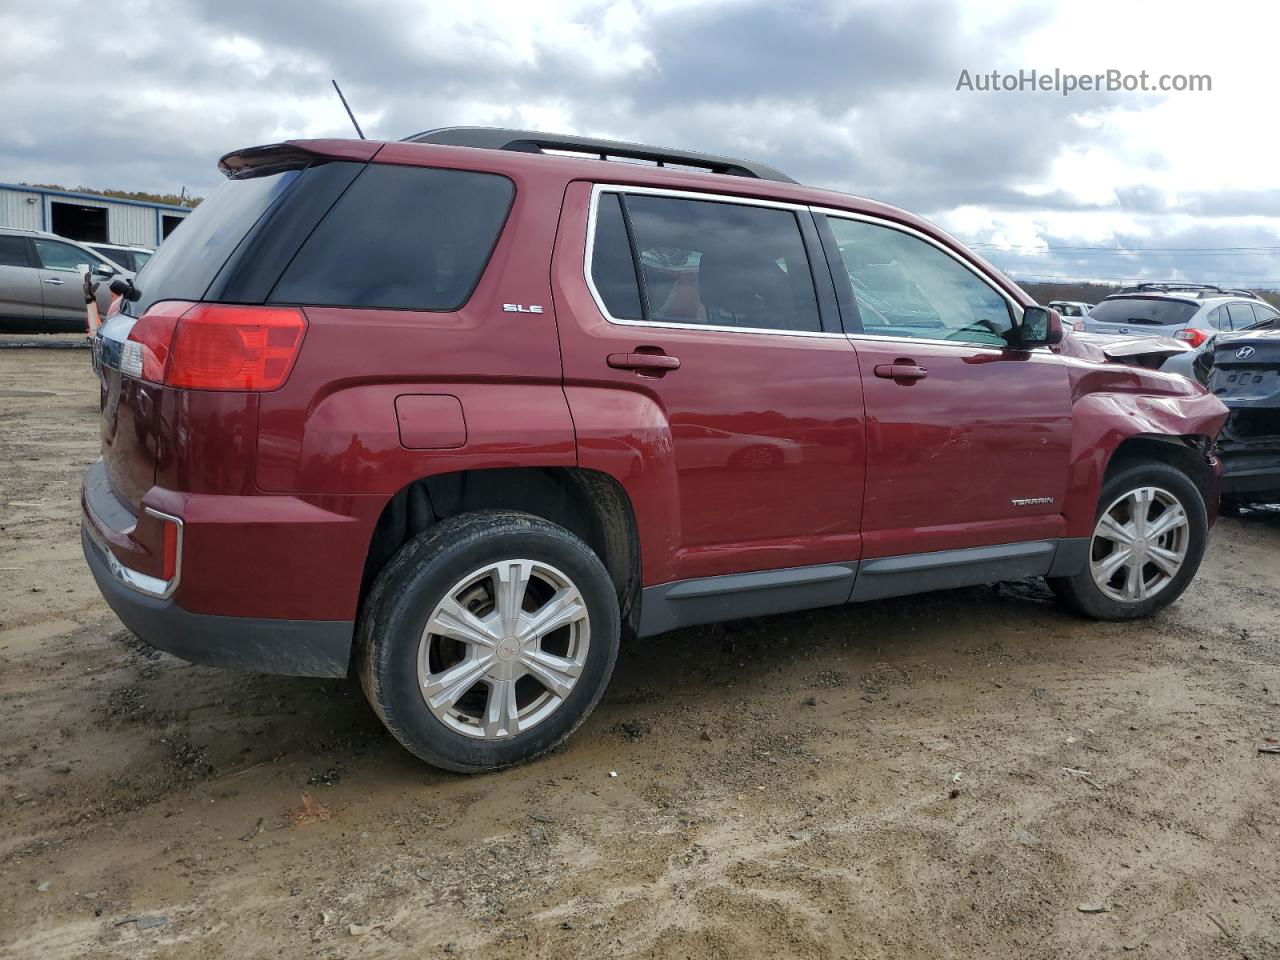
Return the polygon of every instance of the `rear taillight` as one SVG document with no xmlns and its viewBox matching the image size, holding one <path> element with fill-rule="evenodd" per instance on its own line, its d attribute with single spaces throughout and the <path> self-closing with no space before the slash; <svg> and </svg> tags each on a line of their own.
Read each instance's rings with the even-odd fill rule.
<svg viewBox="0 0 1280 960">
<path fill-rule="evenodd" d="M 1187 342 L 1193 347 L 1198 347 L 1207 339 L 1208 335 L 1205 331 L 1195 328 L 1185 328 L 1176 332 L 1173 338 Z"/>
<path fill-rule="evenodd" d="M 174 332 L 179 319 L 192 306 L 189 302 L 165 301 L 155 305 L 135 322 L 124 344 L 121 357 L 121 370 L 125 374 L 155 383 L 163 383 Z"/>
<path fill-rule="evenodd" d="M 172 301 L 153 305 L 135 325 L 128 339 L 138 342 L 136 372 L 129 366 L 130 345 L 126 343 L 124 372 L 173 387 L 204 390 L 266 391 L 280 387 L 289 375 L 301 345 L 307 322 L 298 308 L 187 303 Z"/>
</svg>

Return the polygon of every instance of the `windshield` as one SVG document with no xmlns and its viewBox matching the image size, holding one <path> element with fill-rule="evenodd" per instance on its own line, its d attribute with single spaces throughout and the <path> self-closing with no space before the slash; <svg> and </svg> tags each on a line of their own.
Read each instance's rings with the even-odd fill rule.
<svg viewBox="0 0 1280 960">
<path fill-rule="evenodd" d="M 1087 317 L 1089 321 L 1126 324 L 1161 325 L 1183 325 L 1200 309 L 1198 304 L 1179 300 L 1137 297 L 1118 297 L 1105 300 L 1092 309 Z"/>
</svg>

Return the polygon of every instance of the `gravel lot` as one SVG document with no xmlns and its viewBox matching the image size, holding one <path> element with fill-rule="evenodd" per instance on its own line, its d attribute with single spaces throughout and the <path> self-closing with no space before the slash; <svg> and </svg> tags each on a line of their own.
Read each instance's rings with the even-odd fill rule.
<svg viewBox="0 0 1280 960">
<path fill-rule="evenodd" d="M 603 704 L 564 749 L 536 764 L 476 779 L 446 775 L 417 763 L 384 734 L 353 683 L 231 674 L 190 665 L 138 645 L 102 603 L 79 554 L 78 477 L 97 454 L 96 391 L 85 351 L 0 350 L 0 901 L 0 956 L 53 958 L 374 957 L 802 957 L 875 958 L 1280 957 L 1280 756 L 1258 751 L 1280 732 L 1280 512 L 1221 522 L 1200 576 L 1180 603 L 1150 622 L 1117 626 L 1073 619 L 1031 581 L 672 633 L 625 649 Z"/>
</svg>

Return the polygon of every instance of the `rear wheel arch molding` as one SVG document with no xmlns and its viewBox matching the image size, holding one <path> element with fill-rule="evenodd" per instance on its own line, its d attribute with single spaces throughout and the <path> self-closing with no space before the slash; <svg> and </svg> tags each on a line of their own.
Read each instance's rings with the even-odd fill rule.
<svg viewBox="0 0 1280 960">
<path fill-rule="evenodd" d="M 634 636 L 638 622 L 641 560 L 636 518 L 630 497 L 622 484 L 608 473 L 576 467 L 505 467 L 467 470 L 426 476 L 412 480 L 388 498 L 372 531 L 366 553 L 360 595 L 361 610 L 376 576 L 406 542 L 445 519 L 482 510 L 503 510 L 527 513 L 559 525 L 579 537 L 599 556 L 617 591 L 624 637 Z"/>
</svg>

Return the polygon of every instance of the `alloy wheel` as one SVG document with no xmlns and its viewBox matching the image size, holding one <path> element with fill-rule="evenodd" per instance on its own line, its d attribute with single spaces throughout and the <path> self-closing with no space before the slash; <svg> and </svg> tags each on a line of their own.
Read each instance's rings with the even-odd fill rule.
<svg viewBox="0 0 1280 960">
<path fill-rule="evenodd" d="M 1190 527 L 1187 514 L 1181 503 L 1173 494 L 1159 487 L 1146 486 L 1130 490 L 1114 501 L 1100 516 L 1091 541 L 1090 568 L 1095 585 L 1110 599 L 1124 603 L 1140 603 L 1159 593 L 1175 578 L 1183 566 L 1190 541 Z"/>
<path fill-rule="evenodd" d="M 562 705 L 582 675 L 590 644 L 590 620 L 583 596 L 567 575 L 549 564 L 527 559 L 511 559 L 489 564 L 463 577 L 446 593 L 428 619 L 418 647 L 418 681 L 428 709 L 451 730 L 476 739 L 497 740 L 512 737 L 541 723 Z"/>
</svg>

